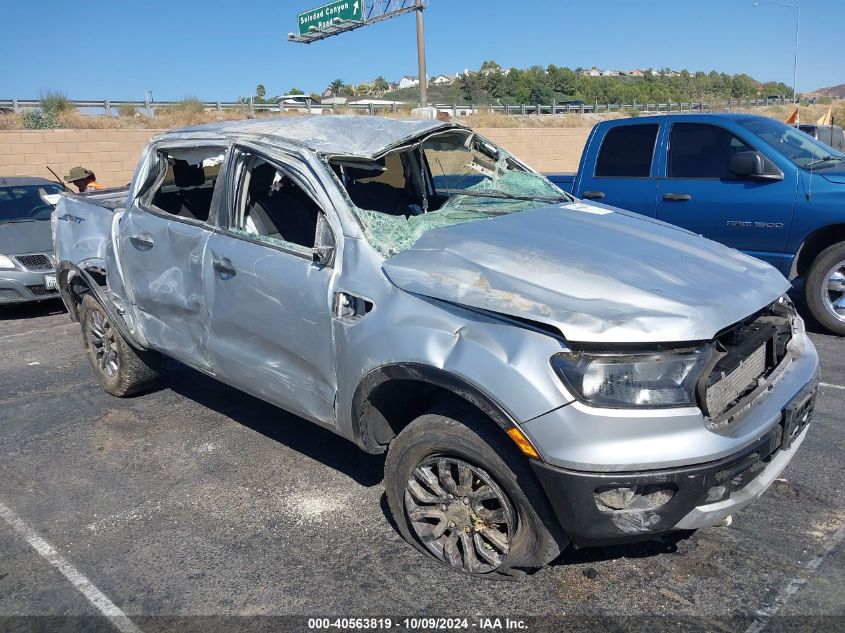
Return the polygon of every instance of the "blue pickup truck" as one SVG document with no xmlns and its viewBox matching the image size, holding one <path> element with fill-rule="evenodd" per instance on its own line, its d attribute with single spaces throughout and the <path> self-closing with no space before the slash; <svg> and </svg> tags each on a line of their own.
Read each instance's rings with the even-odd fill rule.
<svg viewBox="0 0 845 633">
<path fill-rule="evenodd" d="M 739 114 L 691 114 L 632 118 L 600 122 L 594 127 L 587 141 L 577 174 L 548 174 L 551 180 L 577 197 L 631 210 L 684 228 L 743 251 L 773 265 L 790 279 L 803 278 L 807 304 L 814 317 L 832 332 L 845 336 L 845 155 L 793 127 L 767 117 Z"/>
</svg>

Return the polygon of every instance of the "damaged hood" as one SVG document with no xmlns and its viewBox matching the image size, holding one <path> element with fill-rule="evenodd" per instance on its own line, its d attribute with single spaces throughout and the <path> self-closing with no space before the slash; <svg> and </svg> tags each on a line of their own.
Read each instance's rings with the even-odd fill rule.
<svg viewBox="0 0 845 633">
<path fill-rule="evenodd" d="M 387 259 L 382 267 L 391 282 L 406 291 L 472 307 L 540 322 L 557 327 L 568 341 L 599 343 L 648 343 L 710 340 L 720 331 L 775 301 L 790 285 L 775 267 L 679 228 L 631 213 L 602 206 L 575 203 L 520 212 L 432 230 L 424 234 L 412 247 Z"/>
<path fill-rule="evenodd" d="M 6 255 L 49 252 L 53 250 L 50 222 L 43 220 L 31 220 L 15 222 L 0 222 L 0 254 Z"/>
</svg>

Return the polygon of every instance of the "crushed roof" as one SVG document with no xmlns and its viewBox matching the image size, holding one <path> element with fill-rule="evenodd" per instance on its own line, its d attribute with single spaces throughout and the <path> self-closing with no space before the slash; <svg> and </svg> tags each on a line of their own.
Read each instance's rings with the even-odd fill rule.
<svg viewBox="0 0 845 633">
<path fill-rule="evenodd" d="M 321 154 L 372 157 L 404 141 L 431 131 L 458 127 L 454 124 L 433 120 L 405 120 L 363 115 L 315 115 L 219 122 L 183 128 L 165 133 L 162 138 L 203 133 L 222 136 L 247 135 L 293 141 Z"/>
</svg>

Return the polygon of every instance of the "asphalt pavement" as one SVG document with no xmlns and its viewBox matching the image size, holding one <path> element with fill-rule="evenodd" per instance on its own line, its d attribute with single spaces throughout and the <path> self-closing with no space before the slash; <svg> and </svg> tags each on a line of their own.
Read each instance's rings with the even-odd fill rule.
<svg viewBox="0 0 845 633">
<path fill-rule="evenodd" d="M 0 520 L 0 630 L 207 631 L 216 624 L 228 630 L 326 629 L 330 624 L 280 616 L 391 618 L 392 630 L 406 617 L 466 617 L 469 630 L 496 630 L 495 623 L 539 630 L 621 629 L 746 631 L 845 630 L 845 477 L 842 466 L 845 443 L 845 339 L 815 331 L 811 336 L 822 356 L 822 384 L 809 436 L 778 482 L 755 504 L 734 517 L 733 525 L 666 537 L 640 544 L 566 551 L 554 564 L 518 582 L 477 580 L 445 570 L 404 542 L 390 522 L 382 487 L 383 457 L 366 455 L 348 441 L 176 363 L 169 363 L 156 390 L 124 400 L 107 395 L 93 382 L 77 325 L 70 321 L 59 302 L 0 310 Z M 415 631 L 462 627 L 457 623 L 426 622 Z M 384 620 L 366 627 L 347 621 L 351 628 L 386 628 Z"/>
</svg>

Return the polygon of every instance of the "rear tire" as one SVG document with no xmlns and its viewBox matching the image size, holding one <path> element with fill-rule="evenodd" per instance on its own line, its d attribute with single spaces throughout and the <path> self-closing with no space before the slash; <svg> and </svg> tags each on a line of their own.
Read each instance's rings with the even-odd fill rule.
<svg viewBox="0 0 845 633">
<path fill-rule="evenodd" d="M 435 408 L 410 423 L 390 444 L 385 466 L 385 482 L 387 501 L 402 536 L 419 550 L 457 571 L 480 577 L 493 577 L 503 574 L 521 577 L 525 570 L 542 567 L 560 554 L 567 542 L 525 457 L 507 440 L 501 430 L 476 409 L 446 404 Z"/>
<path fill-rule="evenodd" d="M 805 280 L 805 296 L 808 307 L 815 319 L 823 326 L 834 334 L 845 335 L 845 242 L 840 242 L 829 247 L 820 253 L 812 263 Z"/>
<path fill-rule="evenodd" d="M 106 312 L 92 295 L 86 294 L 81 302 L 80 317 L 84 346 L 95 377 L 98 382 L 106 392 L 119 397 L 129 396 L 150 387 L 157 377 L 161 362 L 161 355 L 153 351 L 140 351 L 133 348 L 113 325 Z"/>
</svg>

